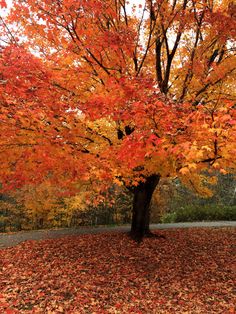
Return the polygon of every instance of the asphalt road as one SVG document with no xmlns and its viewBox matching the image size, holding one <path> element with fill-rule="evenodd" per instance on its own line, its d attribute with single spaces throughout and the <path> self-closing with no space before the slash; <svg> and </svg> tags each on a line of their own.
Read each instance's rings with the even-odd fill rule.
<svg viewBox="0 0 236 314">
<path fill-rule="evenodd" d="M 20 243 L 29 240 L 37 240 L 53 238 L 58 238 L 69 235 L 92 234 L 111 232 L 127 232 L 130 230 L 130 226 L 126 226 L 106 227 L 103 226 L 99 227 L 82 227 L 74 229 L 73 228 L 65 229 L 36 230 L 30 231 L 24 231 L 13 233 L 0 234 L 0 249 L 11 247 L 15 246 Z M 217 222 L 203 222 L 181 223 L 153 224 L 150 226 L 151 230 L 159 230 L 181 228 L 209 228 L 236 227 L 236 221 L 219 221 Z"/>
</svg>

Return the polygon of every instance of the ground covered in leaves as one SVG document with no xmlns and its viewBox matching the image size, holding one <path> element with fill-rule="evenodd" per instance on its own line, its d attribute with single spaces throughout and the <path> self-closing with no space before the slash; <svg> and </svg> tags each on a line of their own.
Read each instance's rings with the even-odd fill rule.
<svg viewBox="0 0 236 314">
<path fill-rule="evenodd" d="M 235 254 L 236 232 L 235 228 L 222 229 L 188 229 L 168 230 L 160 232 L 167 238 L 152 238 L 146 239 L 140 244 L 135 243 L 125 234 L 106 234 L 71 236 L 63 238 L 38 241 L 28 241 L 13 248 L 0 250 L 0 306 L 5 314 L 16 313 L 69 313 L 74 314 L 95 313 L 99 314 L 106 313 L 157 313 L 208 313 L 235 313 L 236 296 L 234 292 L 235 282 Z"/>
</svg>

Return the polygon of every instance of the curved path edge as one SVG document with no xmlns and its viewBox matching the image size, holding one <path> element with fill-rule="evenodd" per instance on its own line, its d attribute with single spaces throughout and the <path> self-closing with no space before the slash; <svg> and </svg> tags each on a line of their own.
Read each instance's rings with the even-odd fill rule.
<svg viewBox="0 0 236 314">
<path fill-rule="evenodd" d="M 129 224 L 124 226 L 106 227 L 107 226 L 70 228 L 64 229 L 35 230 L 29 231 L 22 231 L 14 233 L 5 233 L 0 234 L 0 249 L 2 249 L 15 246 L 20 243 L 29 240 L 34 240 L 49 239 L 58 238 L 70 235 L 94 234 L 110 232 L 129 232 L 130 228 Z M 232 227 L 236 227 L 236 221 L 219 221 L 215 222 L 191 222 L 177 223 L 155 224 L 150 225 L 151 230 L 159 230 L 181 228 L 213 228 Z"/>
</svg>

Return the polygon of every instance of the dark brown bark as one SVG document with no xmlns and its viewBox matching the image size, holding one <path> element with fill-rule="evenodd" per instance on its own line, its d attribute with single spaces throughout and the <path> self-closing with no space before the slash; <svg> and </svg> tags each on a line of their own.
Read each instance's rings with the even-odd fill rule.
<svg viewBox="0 0 236 314">
<path fill-rule="evenodd" d="M 151 175 L 153 176 L 147 177 L 145 182 L 141 183 L 136 187 L 134 191 L 133 208 L 132 218 L 131 231 L 131 237 L 140 242 L 145 235 L 150 235 L 149 222 L 150 224 L 150 205 L 153 193 L 160 179 L 160 175 Z"/>
</svg>

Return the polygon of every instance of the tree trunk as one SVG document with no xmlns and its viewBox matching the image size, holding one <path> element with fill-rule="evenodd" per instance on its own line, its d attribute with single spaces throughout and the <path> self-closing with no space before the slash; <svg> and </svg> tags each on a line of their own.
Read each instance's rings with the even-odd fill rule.
<svg viewBox="0 0 236 314">
<path fill-rule="evenodd" d="M 151 233 L 149 228 L 150 216 L 150 205 L 153 193 L 160 179 L 160 175 L 153 175 L 146 178 L 145 182 L 141 183 L 136 187 L 134 191 L 133 208 L 132 218 L 131 231 L 131 237 L 137 241 L 141 241 L 144 236 Z"/>
</svg>

